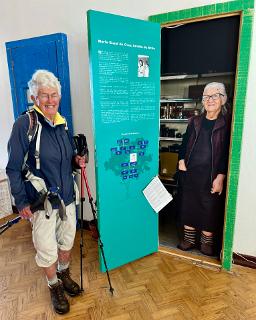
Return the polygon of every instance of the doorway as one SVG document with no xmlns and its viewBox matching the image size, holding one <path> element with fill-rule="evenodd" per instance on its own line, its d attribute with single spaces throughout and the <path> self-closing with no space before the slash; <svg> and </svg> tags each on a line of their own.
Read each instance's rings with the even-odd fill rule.
<svg viewBox="0 0 256 320">
<path fill-rule="evenodd" d="M 189 119 L 193 116 L 201 114 L 203 89 L 210 82 L 220 82 L 225 85 L 227 94 L 227 108 L 229 113 L 233 115 L 233 104 L 235 88 L 238 50 L 240 23 L 240 14 L 237 13 L 233 15 L 219 16 L 203 20 L 174 23 L 162 26 L 161 35 L 161 47 L 162 51 L 161 58 L 161 89 L 160 112 L 160 156 L 159 175 L 169 192 L 173 194 L 174 200 L 159 213 L 159 246 L 183 256 L 188 253 L 176 248 L 183 235 L 183 227 L 180 222 L 180 197 L 179 184 L 177 180 L 178 155 L 182 142 L 182 137 L 186 130 Z M 196 247 L 189 251 L 189 257 L 205 260 L 221 265 L 222 240 L 224 219 L 216 232 L 215 243 L 215 253 L 210 259 L 199 251 L 200 243 L 200 235 L 197 234 Z M 222 215 L 224 218 L 225 210 L 223 205 Z"/>
</svg>

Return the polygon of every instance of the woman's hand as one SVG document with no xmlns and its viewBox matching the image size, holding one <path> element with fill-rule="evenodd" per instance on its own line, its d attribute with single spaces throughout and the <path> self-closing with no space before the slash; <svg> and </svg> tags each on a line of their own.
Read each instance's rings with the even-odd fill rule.
<svg viewBox="0 0 256 320">
<path fill-rule="evenodd" d="M 21 219 L 25 219 L 30 220 L 33 216 L 33 215 L 30 209 L 30 206 L 28 206 L 19 211 L 19 215 L 23 218 Z"/>
<path fill-rule="evenodd" d="M 223 174 L 218 174 L 216 178 L 214 179 L 211 190 L 212 195 L 214 193 L 218 193 L 220 196 L 223 190 L 223 184 L 225 177 L 225 175 Z"/>
<path fill-rule="evenodd" d="M 77 165 L 81 168 L 85 168 L 86 166 L 86 158 L 87 157 L 83 156 L 76 155 L 75 157 L 75 161 Z"/>
<path fill-rule="evenodd" d="M 187 170 L 184 159 L 180 159 L 182 160 L 179 160 L 178 169 L 182 171 L 187 171 Z"/>
</svg>

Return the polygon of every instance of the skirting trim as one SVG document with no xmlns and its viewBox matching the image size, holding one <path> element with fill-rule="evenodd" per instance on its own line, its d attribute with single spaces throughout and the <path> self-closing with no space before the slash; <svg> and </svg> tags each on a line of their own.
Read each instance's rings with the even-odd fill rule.
<svg viewBox="0 0 256 320">
<path fill-rule="evenodd" d="M 256 269 L 256 257 L 243 254 L 237 253 L 233 253 L 233 263 L 239 265 Z"/>
</svg>

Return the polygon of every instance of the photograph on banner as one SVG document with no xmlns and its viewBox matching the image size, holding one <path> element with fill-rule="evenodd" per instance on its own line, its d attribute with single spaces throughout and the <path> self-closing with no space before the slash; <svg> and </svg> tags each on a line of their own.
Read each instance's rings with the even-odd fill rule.
<svg viewBox="0 0 256 320">
<path fill-rule="evenodd" d="M 138 56 L 138 77 L 149 77 L 149 56 L 139 55 Z"/>
<path fill-rule="evenodd" d="M 167 26 L 161 29 L 161 79 L 160 126 L 160 176 L 168 185 L 175 199 L 163 210 L 172 211 L 171 215 L 159 215 L 159 234 L 160 244 L 186 251 L 191 251 L 196 254 L 218 257 L 222 248 L 222 239 L 227 178 L 233 100 L 235 83 L 240 20 L 239 16 L 221 17 L 215 19 Z"/>
</svg>

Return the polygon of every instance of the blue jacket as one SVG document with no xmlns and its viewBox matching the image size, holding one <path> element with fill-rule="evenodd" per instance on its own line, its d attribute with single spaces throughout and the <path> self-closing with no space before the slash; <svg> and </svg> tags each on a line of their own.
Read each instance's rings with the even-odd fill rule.
<svg viewBox="0 0 256 320">
<path fill-rule="evenodd" d="M 29 116 L 26 114 L 19 117 L 14 124 L 8 144 L 8 148 L 9 160 L 6 168 L 6 172 L 9 178 L 11 187 L 11 191 L 14 198 L 16 207 L 20 210 L 33 203 L 38 199 L 38 194 L 32 184 L 24 179 L 22 173 L 22 169 L 25 156 L 28 150 L 28 157 L 26 163 L 33 174 L 44 179 L 47 187 L 59 187 L 60 194 L 66 206 L 74 201 L 74 185 L 72 173 L 72 159 L 75 154 L 71 140 L 65 128 L 65 123 L 63 118 L 58 114 L 58 120 L 54 126 L 37 110 L 38 120 L 42 123 L 42 128 L 40 144 L 40 170 L 36 170 L 36 164 L 34 154 L 35 151 L 36 137 L 29 143 L 27 134 L 29 127 Z"/>
</svg>

